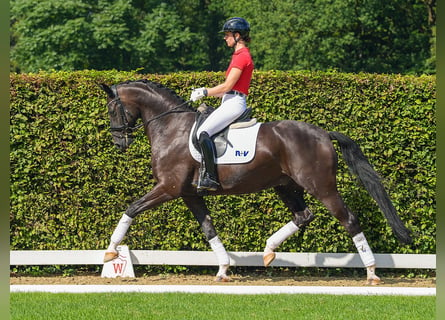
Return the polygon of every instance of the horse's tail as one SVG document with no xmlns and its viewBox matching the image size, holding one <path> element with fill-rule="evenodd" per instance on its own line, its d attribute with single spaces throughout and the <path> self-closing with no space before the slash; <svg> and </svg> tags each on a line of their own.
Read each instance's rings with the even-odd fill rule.
<svg viewBox="0 0 445 320">
<path fill-rule="evenodd" d="M 380 178 L 361 150 L 358 144 L 345 135 L 338 132 L 329 132 L 330 139 L 338 141 L 343 157 L 351 172 L 358 177 L 366 189 L 376 202 L 388 221 L 398 239 L 403 243 L 408 244 L 412 242 L 410 231 L 405 226 L 399 217 L 388 195 L 381 182 Z"/>
</svg>

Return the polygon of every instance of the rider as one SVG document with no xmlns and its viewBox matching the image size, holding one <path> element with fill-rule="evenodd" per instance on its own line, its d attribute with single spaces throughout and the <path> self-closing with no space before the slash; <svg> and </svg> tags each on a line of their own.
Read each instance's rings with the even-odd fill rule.
<svg viewBox="0 0 445 320">
<path fill-rule="evenodd" d="M 225 81 L 217 86 L 210 88 L 203 88 L 193 89 L 189 100 L 196 101 L 206 96 L 222 97 L 222 103 L 203 123 L 197 130 L 197 136 L 203 158 L 201 165 L 206 172 L 201 176 L 197 186 L 198 190 L 203 190 L 216 191 L 219 186 L 216 172 L 215 157 L 215 148 L 213 142 L 210 137 L 222 130 L 239 117 L 246 109 L 246 98 L 249 92 L 250 83 L 254 67 L 254 64 L 247 43 L 250 42 L 250 24 L 243 18 L 235 17 L 226 21 L 221 31 L 224 35 L 227 46 L 234 48 L 234 52 L 225 76 Z"/>
</svg>

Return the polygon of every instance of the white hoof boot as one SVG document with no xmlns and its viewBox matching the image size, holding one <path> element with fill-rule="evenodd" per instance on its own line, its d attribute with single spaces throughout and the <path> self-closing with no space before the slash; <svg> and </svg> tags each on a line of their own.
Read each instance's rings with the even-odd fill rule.
<svg viewBox="0 0 445 320">
<path fill-rule="evenodd" d="M 263 258 L 263 260 L 264 266 L 267 267 L 275 260 L 276 255 L 274 251 L 267 246 L 266 247 L 264 251 Z"/>
<path fill-rule="evenodd" d="M 375 265 L 367 267 L 367 285 L 378 285 L 382 283 L 383 283 L 379 277 L 375 274 L 375 270 L 376 266 Z"/>
</svg>

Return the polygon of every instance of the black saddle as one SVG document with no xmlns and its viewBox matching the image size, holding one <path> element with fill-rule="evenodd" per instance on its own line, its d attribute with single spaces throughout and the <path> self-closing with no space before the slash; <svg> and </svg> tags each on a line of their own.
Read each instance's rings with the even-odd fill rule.
<svg viewBox="0 0 445 320">
<path fill-rule="evenodd" d="M 233 147 L 230 142 L 227 138 L 229 129 L 235 124 L 235 128 L 249 127 L 255 124 L 257 119 L 251 118 L 252 108 L 247 108 L 239 118 L 238 118 L 228 126 L 221 131 L 211 137 L 211 138 L 214 143 L 216 151 L 216 156 L 217 158 L 221 156 L 225 153 L 228 144 Z M 192 133 L 192 142 L 195 148 L 200 152 L 200 148 L 198 142 L 198 138 L 196 137 L 196 133 L 198 129 L 207 118 L 207 117 L 216 109 L 203 103 L 199 106 L 195 121 L 196 125 Z"/>
</svg>

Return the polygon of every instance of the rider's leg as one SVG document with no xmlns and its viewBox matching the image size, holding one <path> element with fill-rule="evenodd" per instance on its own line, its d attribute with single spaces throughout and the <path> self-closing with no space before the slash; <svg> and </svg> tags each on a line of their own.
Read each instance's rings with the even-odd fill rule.
<svg viewBox="0 0 445 320">
<path fill-rule="evenodd" d="M 199 137 L 198 141 L 201 148 L 202 158 L 203 156 L 202 164 L 205 169 L 204 174 L 200 178 L 198 185 L 198 189 L 203 190 L 217 191 L 219 185 L 217 177 L 216 167 L 215 162 L 215 149 L 213 141 L 210 138 L 207 132 L 202 132 Z"/>
<path fill-rule="evenodd" d="M 244 97 L 233 95 L 224 95 L 221 105 L 213 111 L 197 130 L 197 138 L 199 139 L 200 134 L 203 132 L 207 132 L 210 137 L 211 137 L 221 131 L 229 125 L 239 117 L 246 109 L 246 101 Z"/>
<path fill-rule="evenodd" d="M 200 147 L 201 148 L 202 158 L 201 170 L 206 169 L 201 175 L 197 187 L 200 190 L 205 190 L 216 191 L 219 186 L 215 162 L 216 153 L 214 144 L 210 137 L 219 132 L 239 117 L 246 109 L 246 105 L 245 98 L 233 95 L 228 98 L 229 95 L 225 95 L 221 106 L 214 111 L 203 123 L 197 130 L 197 136 Z"/>
</svg>

